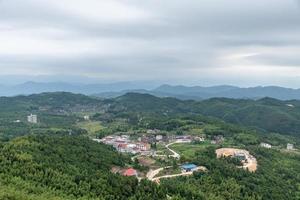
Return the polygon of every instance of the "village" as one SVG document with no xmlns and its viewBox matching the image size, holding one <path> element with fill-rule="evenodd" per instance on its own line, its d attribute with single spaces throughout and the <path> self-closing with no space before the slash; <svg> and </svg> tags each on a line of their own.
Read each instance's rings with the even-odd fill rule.
<svg viewBox="0 0 300 200">
<path fill-rule="evenodd" d="M 228 157 L 235 158 L 242 164 L 236 167 L 252 172 L 256 172 L 258 165 L 256 158 L 245 149 L 233 148 L 228 147 L 223 149 L 222 145 L 226 139 L 221 135 L 210 136 L 208 139 L 205 135 L 183 135 L 163 134 L 158 130 L 149 130 L 143 134 L 134 134 L 118 133 L 113 135 L 109 135 L 100 139 L 93 139 L 94 141 L 112 146 L 119 152 L 128 154 L 132 156 L 131 159 L 134 163 L 136 161 L 141 165 L 148 168 L 148 172 L 143 172 L 131 166 L 125 168 L 113 167 L 111 171 L 125 176 L 135 176 L 140 180 L 144 178 L 159 183 L 161 178 L 170 178 L 180 176 L 188 176 L 193 174 L 194 172 L 199 171 L 206 172 L 207 170 L 205 166 L 199 166 L 193 163 L 185 162 L 181 162 L 181 157 L 180 153 L 173 149 L 173 145 L 187 144 L 185 146 L 196 144 L 200 146 L 204 143 L 211 146 L 219 145 L 221 148 L 216 149 L 216 158 Z M 155 163 L 162 160 L 171 162 L 178 161 L 178 167 L 171 166 L 170 164 L 158 165 Z M 270 144 L 261 142 L 260 147 L 269 149 L 273 147 Z M 287 144 L 287 150 L 293 150 L 293 144 Z M 178 168 L 175 170 L 172 168 Z"/>
<path fill-rule="evenodd" d="M 175 144 L 208 143 L 211 145 L 215 145 L 222 144 L 225 139 L 222 135 L 216 135 L 209 139 L 204 136 L 180 135 L 162 135 L 156 130 L 148 130 L 147 134 L 139 135 L 140 136 L 123 134 L 110 135 L 100 139 L 93 139 L 94 141 L 113 146 L 119 153 L 127 153 L 132 155 L 132 161 L 137 160 L 141 165 L 149 167 L 149 171 L 144 173 L 137 170 L 132 167 L 124 168 L 114 167 L 112 170 L 113 173 L 118 173 L 125 176 L 135 176 L 139 179 L 146 178 L 149 180 L 159 183 L 161 178 L 169 178 L 179 176 L 188 176 L 193 174 L 193 172 L 200 171 L 206 172 L 207 170 L 205 166 L 199 166 L 193 163 L 188 163 L 184 162 L 178 165 L 178 170 L 173 170 L 174 166 L 167 165 L 163 166 L 157 166 L 154 164 L 157 159 L 161 160 L 162 159 L 180 160 L 181 155 L 170 147 Z M 253 172 L 257 169 L 257 164 L 256 159 L 245 150 L 228 149 L 225 150 L 221 149 L 216 151 L 217 158 L 229 156 L 239 158 L 244 167 L 243 168 Z M 161 150 L 157 148 L 157 145 L 164 147 L 169 153 L 161 153 Z"/>
<path fill-rule="evenodd" d="M 205 141 L 204 137 L 195 137 L 188 135 L 179 135 L 181 136 L 169 135 L 171 136 L 163 135 L 155 134 L 155 135 L 150 133 L 149 135 L 144 135 L 140 137 L 136 138 L 133 139 L 132 136 L 126 135 L 110 135 L 105 137 L 101 139 L 92 139 L 95 141 L 103 143 L 108 145 L 112 145 L 116 150 L 122 153 L 139 154 L 143 155 L 156 156 L 157 152 L 152 147 L 158 143 L 160 144 L 164 144 L 166 145 L 172 143 L 190 143 L 193 141 Z M 148 133 L 150 132 L 149 130 Z"/>
</svg>

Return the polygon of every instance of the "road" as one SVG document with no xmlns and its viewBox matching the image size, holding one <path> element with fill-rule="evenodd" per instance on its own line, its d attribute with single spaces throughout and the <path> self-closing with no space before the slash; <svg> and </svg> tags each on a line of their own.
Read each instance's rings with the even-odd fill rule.
<svg viewBox="0 0 300 200">
<path fill-rule="evenodd" d="M 189 171 L 191 172 L 183 172 L 179 174 L 167 175 L 162 176 L 150 179 L 152 180 L 150 181 L 154 181 L 159 182 L 160 179 L 165 178 L 169 178 L 181 176 L 189 176 L 193 174 L 193 171 Z M 205 167 L 199 166 L 201 167 L 197 167 L 194 171 L 203 170 L 201 171 L 206 171 L 207 169 Z"/>
<path fill-rule="evenodd" d="M 180 159 L 180 155 L 176 152 L 168 147 L 171 145 L 176 143 L 180 143 L 178 142 L 172 142 L 174 143 L 170 143 L 165 146 L 169 151 L 173 153 L 174 154 L 169 156 L 173 157 L 177 159 Z"/>
<path fill-rule="evenodd" d="M 155 170 L 150 169 L 146 176 L 151 182 L 157 174 L 161 171 L 168 168 L 172 167 L 173 166 L 169 166 L 165 167 L 159 168 Z"/>
<path fill-rule="evenodd" d="M 150 169 L 146 175 L 147 179 L 151 181 L 156 181 L 162 178 L 167 178 L 179 176 L 186 176 L 191 175 L 194 173 L 192 172 L 184 172 L 179 174 L 169 175 L 162 176 L 154 178 L 157 174 L 159 174 L 162 170 L 167 169 L 173 167 L 171 166 L 168 166 L 160 168 L 154 170 Z M 170 146 L 177 143 L 185 143 L 187 142 L 178 141 L 170 143 L 165 146 L 173 155 L 169 155 L 172 157 L 178 159 L 180 159 L 180 155 L 176 152 L 170 148 L 168 147 Z M 165 157 L 168 155 L 156 155 L 154 156 L 161 157 Z M 132 156 L 132 160 L 133 162 L 135 158 L 139 156 L 138 155 L 133 157 Z"/>
</svg>

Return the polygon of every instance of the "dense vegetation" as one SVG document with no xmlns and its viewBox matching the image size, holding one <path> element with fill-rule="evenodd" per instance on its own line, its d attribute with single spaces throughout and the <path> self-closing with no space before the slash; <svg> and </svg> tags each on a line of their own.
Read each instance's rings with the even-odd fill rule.
<svg viewBox="0 0 300 200">
<path fill-rule="evenodd" d="M 296 200 L 300 199 L 300 157 L 299 152 L 287 152 L 283 150 L 287 143 L 292 143 L 299 148 L 300 114 L 300 101 L 283 101 L 267 98 L 255 101 L 251 100 L 213 99 L 202 101 L 183 101 L 172 98 L 159 98 L 149 95 L 136 94 L 132 93 L 113 99 L 100 100 L 77 94 L 63 93 L 45 93 L 38 95 L 22 96 L 7 98 L 0 98 L 0 199 L 120 199 L 138 200 L 167 199 L 179 200 L 202 199 L 215 200 L 232 199 L 241 200 L 245 199 L 252 200 L 272 199 L 277 200 L 286 199 Z M 210 139 L 217 135 L 221 135 L 226 138 L 226 142 L 220 146 L 203 145 L 193 144 L 194 149 L 186 150 L 179 146 L 187 154 L 182 156 L 180 162 L 191 162 L 208 167 L 207 173 L 199 172 L 190 177 L 182 177 L 162 180 L 160 185 L 144 180 L 140 182 L 134 177 L 125 177 L 109 172 L 112 166 L 128 166 L 134 163 L 126 156 L 118 154 L 112 147 L 96 143 L 85 136 L 102 136 L 118 132 L 143 133 L 148 129 L 160 128 L 162 134 L 177 134 L 204 135 Z M 236 168 L 234 159 L 216 159 L 214 149 L 223 145 L 247 148 L 258 160 L 259 165 L 256 173 L 252 173 Z M 38 115 L 39 124 L 29 124 L 25 117 L 31 113 Z M 274 149 L 266 149 L 259 147 L 259 142 L 266 142 L 273 145 Z M 91 116 L 91 121 L 84 121 L 83 115 Z"/>
<path fill-rule="evenodd" d="M 77 94 L 63 93 L 45 93 L 37 95 L 10 97 L 1 97 L 0 100 L 0 134 L 4 131 L 9 131 L 2 126 L 14 127 L 13 121 L 18 119 L 25 123 L 27 114 L 34 113 L 40 115 L 45 119 L 40 121 L 43 128 L 49 126 L 57 128 L 68 127 L 70 130 L 77 119 L 74 114 L 83 112 L 90 113 L 100 113 L 102 114 L 94 116 L 103 121 L 110 121 L 119 118 L 130 120 L 134 122 L 146 117 L 158 118 L 170 117 L 194 114 L 214 117 L 232 123 L 255 128 L 260 131 L 271 132 L 275 132 L 283 134 L 296 135 L 300 132 L 300 101 L 295 100 L 291 101 L 284 101 L 268 98 L 257 100 L 243 100 L 220 98 L 211 99 L 203 101 L 184 101 L 172 98 L 160 98 L 145 94 L 130 93 L 115 99 L 101 100 Z M 28 129 L 25 124 L 19 124 L 18 126 Z M 54 119 L 58 122 L 51 123 Z M 70 115 L 74 116 L 71 119 Z"/>
<path fill-rule="evenodd" d="M 215 157 L 214 148 L 205 149 L 197 152 L 196 158 L 192 160 L 195 163 L 207 166 L 209 171 L 206 173 L 196 172 L 193 177 L 186 178 L 186 177 L 175 178 L 162 181 L 162 187 L 165 187 L 169 194 L 178 195 L 179 199 L 202 199 L 221 200 L 225 199 L 229 200 L 234 199 L 244 200 L 277 199 L 299 199 L 300 195 L 300 156 L 292 154 L 286 153 L 283 154 L 276 150 L 267 150 L 263 148 L 251 147 L 250 152 L 258 158 L 259 166 L 257 173 L 251 173 L 243 170 L 237 169 L 235 165 L 229 160 L 225 159 L 212 159 Z"/>
<path fill-rule="evenodd" d="M 72 136 L 37 135 L 18 138 L 11 141 L 1 146 L 0 157 L 0 199 L 18 199 L 22 200 L 27 199 L 89 199 L 150 199 L 147 196 L 155 197 L 157 199 L 163 199 L 164 195 L 160 193 L 156 185 L 145 181 L 138 185 L 137 179 L 130 177 L 124 177 L 110 173 L 110 169 L 113 165 L 120 166 L 124 166 L 128 160 L 118 154 L 110 147 L 96 143 L 84 137 Z"/>
</svg>

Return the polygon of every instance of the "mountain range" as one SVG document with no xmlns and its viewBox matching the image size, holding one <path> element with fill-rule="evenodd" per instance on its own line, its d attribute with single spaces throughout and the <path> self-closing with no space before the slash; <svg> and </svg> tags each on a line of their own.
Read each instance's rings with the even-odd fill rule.
<svg viewBox="0 0 300 200">
<path fill-rule="evenodd" d="M 0 96 L 9 96 L 35 94 L 45 92 L 56 92 L 60 91 L 85 94 L 86 95 L 91 95 L 103 98 L 108 98 L 117 97 L 125 94 L 131 92 L 146 94 L 149 94 L 160 97 L 173 97 L 184 100 L 201 100 L 220 97 L 239 99 L 258 99 L 268 97 L 284 100 L 300 99 L 300 89 L 296 89 L 273 86 L 261 86 L 244 88 L 235 86 L 223 85 L 206 87 L 198 86 L 187 86 L 179 85 L 175 86 L 167 84 L 156 87 L 154 85 L 145 84 L 137 82 L 121 82 L 106 84 L 74 84 L 62 82 L 51 82 L 47 83 L 37 82 L 27 82 L 22 84 L 6 86 L 4 85 L 0 85 Z"/>
</svg>

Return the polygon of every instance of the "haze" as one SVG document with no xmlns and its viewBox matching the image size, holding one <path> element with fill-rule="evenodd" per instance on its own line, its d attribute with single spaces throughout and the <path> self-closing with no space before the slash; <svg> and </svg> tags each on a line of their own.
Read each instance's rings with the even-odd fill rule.
<svg viewBox="0 0 300 200">
<path fill-rule="evenodd" d="M 300 87 L 300 10 L 299 1 L 293 0 L 274 0 L 270 1 L 252 0 L 245 1 L 237 0 L 191 0 L 187 1 L 171 0 L 119 0 L 111 0 L 107 1 L 97 0 L 1 0 L 0 5 L 0 83 L 36 80 L 47 81 L 96 82 L 145 81 L 161 83 L 209 85 L 224 84 L 230 84 L 242 86 L 265 85 L 277 85 L 291 87 Z"/>
</svg>

